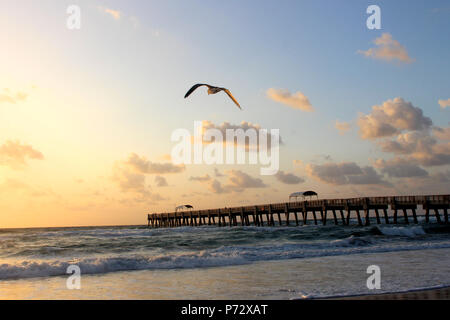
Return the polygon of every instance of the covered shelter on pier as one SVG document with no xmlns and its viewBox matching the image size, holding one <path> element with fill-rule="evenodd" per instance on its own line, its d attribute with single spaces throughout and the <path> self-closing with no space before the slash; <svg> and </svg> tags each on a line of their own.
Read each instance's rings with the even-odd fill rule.
<svg viewBox="0 0 450 320">
<path fill-rule="evenodd" d="M 179 212 L 177 211 L 187 209 L 189 210 L 192 210 L 193 208 L 193 206 L 189 204 L 185 204 L 187 205 L 182 205 L 178 206 L 175 208 L 175 212 Z"/>
<path fill-rule="evenodd" d="M 310 200 L 311 200 L 314 195 L 318 200 L 318 195 L 315 191 L 311 191 L 312 190 L 308 191 L 300 192 L 295 192 L 291 194 L 290 193 L 289 200 L 290 202 L 292 198 L 295 198 L 295 200 L 299 200 L 297 199 L 299 198 L 304 201 L 308 196 Z"/>
</svg>

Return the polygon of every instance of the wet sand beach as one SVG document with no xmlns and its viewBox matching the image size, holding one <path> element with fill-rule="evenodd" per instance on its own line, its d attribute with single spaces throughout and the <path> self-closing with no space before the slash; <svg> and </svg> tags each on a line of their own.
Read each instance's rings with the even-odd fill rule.
<svg viewBox="0 0 450 320">
<path fill-rule="evenodd" d="M 450 287 L 445 287 L 445 288 L 418 290 L 406 292 L 390 293 L 380 294 L 366 295 L 354 296 L 335 298 L 337 300 L 450 300 Z"/>
</svg>

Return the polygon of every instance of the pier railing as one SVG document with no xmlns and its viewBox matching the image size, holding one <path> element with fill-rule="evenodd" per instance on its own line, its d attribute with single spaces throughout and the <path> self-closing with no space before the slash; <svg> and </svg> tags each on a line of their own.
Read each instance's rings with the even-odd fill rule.
<svg viewBox="0 0 450 320">
<path fill-rule="evenodd" d="M 420 205 L 425 212 L 425 221 L 430 222 L 430 212 L 433 212 L 438 223 L 448 223 L 448 209 L 450 209 L 450 195 L 418 195 L 412 196 L 365 197 L 342 199 L 327 199 L 267 204 L 237 207 L 182 211 L 167 213 L 156 213 L 148 214 L 148 226 L 156 228 L 163 227 L 195 226 L 202 225 L 234 226 L 238 225 L 247 226 L 251 225 L 260 226 L 291 225 L 291 220 L 294 225 L 307 224 L 310 220 L 307 214 L 312 213 L 314 223 L 326 225 L 329 211 L 335 224 L 349 225 L 352 215 L 357 218 L 358 225 L 370 225 L 371 214 L 375 216 L 377 224 L 386 223 L 399 223 L 399 211 L 403 216 L 402 223 L 409 224 L 411 216 L 413 223 L 418 223 L 416 211 Z M 390 217 L 388 214 L 388 208 L 394 213 Z M 444 213 L 441 219 L 440 209 Z M 316 214 L 320 212 L 320 218 Z M 408 216 L 408 209 L 411 214 Z M 275 217 L 278 220 L 276 224 Z"/>
</svg>

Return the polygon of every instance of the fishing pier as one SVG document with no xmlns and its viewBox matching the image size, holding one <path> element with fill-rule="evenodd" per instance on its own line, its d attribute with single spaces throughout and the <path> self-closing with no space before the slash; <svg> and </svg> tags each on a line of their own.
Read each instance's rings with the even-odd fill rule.
<svg viewBox="0 0 450 320">
<path fill-rule="evenodd" d="M 336 225 L 349 225 L 353 221 L 360 226 L 368 225 L 372 223 L 381 224 L 418 224 L 417 210 L 423 209 L 426 223 L 430 222 L 430 214 L 437 223 L 449 223 L 448 216 L 448 209 L 450 209 L 450 195 L 428 195 L 426 196 L 401 196 L 367 197 L 343 199 L 330 199 L 288 202 L 259 205 L 199 210 L 188 209 L 169 213 L 156 213 L 148 214 L 148 227 L 157 228 L 210 225 L 223 226 L 274 226 L 305 225 L 310 223 L 326 225 L 329 220 Z"/>
</svg>

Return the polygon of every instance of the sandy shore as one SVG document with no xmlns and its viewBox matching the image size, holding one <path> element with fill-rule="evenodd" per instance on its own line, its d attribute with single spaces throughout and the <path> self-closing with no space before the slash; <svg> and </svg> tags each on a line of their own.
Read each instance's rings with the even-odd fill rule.
<svg viewBox="0 0 450 320">
<path fill-rule="evenodd" d="M 421 290 L 405 292 L 396 293 L 378 294 L 369 295 L 353 296 L 337 298 L 332 298 L 339 300 L 450 300 L 450 287 L 444 287 L 446 288 L 433 289 Z"/>
<path fill-rule="evenodd" d="M 181 300 L 185 299 L 200 300 L 214 299 L 219 300 L 290 300 L 317 299 L 321 297 L 340 298 L 355 299 L 393 299 L 385 296 L 354 297 L 357 292 L 361 295 L 384 292 L 365 290 L 368 263 L 383 266 L 382 287 L 384 291 L 398 291 L 416 288 L 436 288 L 447 283 L 436 281 L 437 278 L 447 279 L 450 272 L 450 248 L 443 249 L 417 250 L 393 252 L 317 257 L 313 258 L 264 261 L 243 265 L 222 266 L 207 268 L 164 269 L 114 272 L 82 275 L 80 290 L 67 290 L 67 276 L 42 277 L 0 280 L 0 299 L 37 300 L 70 300 L 74 299 L 89 300 L 107 299 L 122 300 Z M 427 291 L 427 297 L 420 297 L 420 291 L 396 294 L 402 296 L 414 295 L 408 299 L 449 299 L 449 289 L 445 293 L 441 287 L 439 291 Z M 1 263 L 11 263 L 2 258 Z"/>
</svg>

